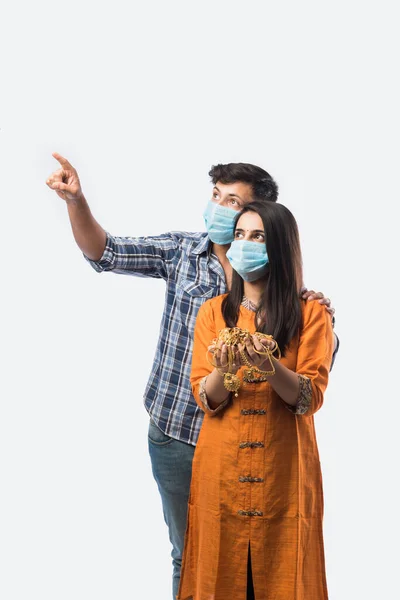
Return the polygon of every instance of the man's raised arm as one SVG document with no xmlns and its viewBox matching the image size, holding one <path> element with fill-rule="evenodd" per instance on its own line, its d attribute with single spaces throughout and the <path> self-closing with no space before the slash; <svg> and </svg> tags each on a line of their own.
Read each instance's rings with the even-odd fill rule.
<svg viewBox="0 0 400 600">
<path fill-rule="evenodd" d="M 106 233 L 93 217 L 87 202 L 82 192 L 81 186 L 77 172 L 67 159 L 57 153 L 53 153 L 53 157 L 60 163 L 61 168 L 52 173 L 45 183 L 53 190 L 66 202 L 73 233 L 76 243 L 84 254 L 91 260 L 98 261 L 102 257 L 106 244 Z"/>
</svg>

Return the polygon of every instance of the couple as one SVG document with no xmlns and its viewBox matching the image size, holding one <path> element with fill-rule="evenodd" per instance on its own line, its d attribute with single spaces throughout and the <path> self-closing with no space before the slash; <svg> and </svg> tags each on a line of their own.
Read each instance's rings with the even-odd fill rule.
<svg viewBox="0 0 400 600">
<path fill-rule="evenodd" d="M 330 301 L 319 294 L 304 293 L 308 299 L 319 298 L 319 303 L 297 299 L 302 285 L 300 251 L 295 223 L 289 211 L 276 203 L 278 188 L 268 173 L 256 166 L 239 163 L 213 167 L 209 174 L 215 187 L 205 213 L 207 232 L 191 234 L 176 232 L 148 238 L 115 238 L 106 233 L 93 217 L 83 195 L 76 170 L 60 155 L 54 154 L 61 166 L 46 182 L 66 202 L 76 242 L 95 269 L 163 278 L 167 285 L 166 303 L 157 352 L 145 396 L 145 405 L 151 417 L 149 428 L 149 448 L 153 472 L 160 491 L 173 550 L 173 597 L 178 594 L 194 450 L 205 410 L 209 412 L 205 419 L 196 460 L 189 508 L 188 531 L 180 598 L 243 597 L 252 593 L 251 572 L 257 598 L 326 598 L 321 527 L 322 501 L 319 464 L 312 415 L 320 405 L 327 380 L 327 365 L 332 363 Z M 257 368 L 264 365 L 262 354 L 269 344 L 277 344 L 282 352 L 281 361 L 271 358 L 265 381 L 243 382 L 232 402 L 223 384 L 226 377 L 209 365 L 205 352 L 225 326 L 273 334 L 274 340 L 247 338 L 234 350 L 239 381 L 244 359 Z M 244 283 L 239 273 L 246 262 L 246 253 L 234 252 L 226 256 L 236 233 L 238 246 L 258 245 L 256 264 L 261 278 Z M 227 348 L 215 348 L 208 357 L 223 373 Z M 190 380 L 193 338 L 197 313 L 203 304 L 196 330 L 192 377 L 194 400 Z M 241 219 L 258 219 L 257 232 Z M 237 224 L 238 213 L 252 204 L 256 211 L 244 211 Z M 254 565 L 247 576 L 247 566 L 250 560 L 249 544 Z M 222 297 L 206 301 L 229 291 L 222 306 Z M 277 289 L 265 285 L 270 277 Z M 203 486 L 198 487 L 200 473 Z M 212 432 L 218 426 L 218 437 Z"/>
</svg>

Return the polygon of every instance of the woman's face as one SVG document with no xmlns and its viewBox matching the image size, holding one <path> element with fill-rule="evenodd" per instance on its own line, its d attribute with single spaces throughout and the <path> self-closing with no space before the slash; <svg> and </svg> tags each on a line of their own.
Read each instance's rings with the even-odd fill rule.
<svg viewBox="0 0 400 600">
<path fill-rule="evenodd" d="M 255 211 L 248 211 L 239 218 L 235 231 L 234 240 L 241 240 L 252 241 L 265 244 L 264 226 L 261 218 Z"/>
</svg>

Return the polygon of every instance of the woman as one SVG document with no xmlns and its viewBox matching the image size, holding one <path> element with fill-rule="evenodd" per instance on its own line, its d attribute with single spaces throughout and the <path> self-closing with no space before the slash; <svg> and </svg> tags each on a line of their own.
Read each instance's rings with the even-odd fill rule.
<svg viewBox="0 0 400 600">
<path fill-rule="evenodd" d="M 231 290 L 228 294 L 211 299 L 201 307 L 196 322 L 191 379 L 194 397 L 206 414 L 194 457 L 186 539 L 178 600 L 251 600 L 327 600 L 322 527 L 323 511 L 322 481 L 313 415 L 322 405 L 332 358 L 333 336 L 331 320 L 324 307 L 317 302 L 307 302 L 300 299 L 302 283 L 302 260 L 297 225 L 291 212 L 280 203 L 251 203 L 237 216 L 235 228 L 235 239 L 227 255 L 234 270 Z M 221 340 L 223 329 L 228 337 L 239 330 L 241 337 L 230 347 Z"/>
</svg>

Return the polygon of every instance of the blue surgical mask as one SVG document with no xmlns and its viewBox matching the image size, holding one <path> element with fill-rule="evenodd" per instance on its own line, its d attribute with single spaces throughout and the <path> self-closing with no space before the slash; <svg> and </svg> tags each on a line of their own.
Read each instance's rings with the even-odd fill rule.
<svg viewBox="0 0 400 600">
<path fill-rule="evenodd" d="M 237 216 L 238 212 L 230 208 L 222 206 L 211 201 L 209 201 L 203 215 L 207 231 L 211 241 L 217 244 L 223 245 L 231 243 L 234 238 L 234 223 Z"/>
<path fill-rule="evenodd" d="M 267 267 L 269 260 L 265 244 L 246 240 L 234 240 L 226 255 L 233 269 L 247 282 L 253 282 L 262 277 L 266 274 L 268 267 Z"/>
</svg>

